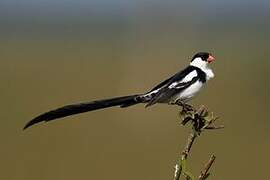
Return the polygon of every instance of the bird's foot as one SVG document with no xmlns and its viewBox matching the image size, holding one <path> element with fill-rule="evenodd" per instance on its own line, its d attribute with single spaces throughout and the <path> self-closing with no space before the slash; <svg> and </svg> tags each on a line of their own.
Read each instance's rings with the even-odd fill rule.
<svg viewBox="0 0 270 180">
<path fill-rule="evenodd" d="M 178 100 L 175 102 L 173 103 L 175 104 L 182 107 L 182 111 L 180 113 L 181 115 L 186 114 L 188 114 L 195 111 L 195 108 L 193 106 L 183 102 L 179 100 Z"/>
</svg>

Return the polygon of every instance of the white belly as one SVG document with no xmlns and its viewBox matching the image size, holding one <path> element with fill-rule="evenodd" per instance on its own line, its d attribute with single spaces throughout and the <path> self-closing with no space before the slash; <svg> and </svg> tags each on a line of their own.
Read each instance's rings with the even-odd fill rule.
<svg viewBox="0 0 270 180">
<path fill-rule="evenodd" d="M 176 100 L 180 100 L 184 102 L 186 102 L 196 95 L 200 90 L 203 86 L 203 83 L 199 81 L 196 82 L 183 91 L 175 95 L 173 99 Z"/>
</svg>

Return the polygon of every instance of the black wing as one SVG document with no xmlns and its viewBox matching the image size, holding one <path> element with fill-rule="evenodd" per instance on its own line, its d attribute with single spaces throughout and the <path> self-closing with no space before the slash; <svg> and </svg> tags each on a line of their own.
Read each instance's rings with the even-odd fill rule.
<svg viewBox="0 0 270 180">
<path fill-rule="evenodd" d="M 159 91 L 156 93 L 154 95 L 151 99 L 146 106 L 147 107 L 152 105 L 160 101 L 164 100 L 169 99 L 177 93 L 178 93 L 185 89 L 192 84 L 198 80 L 199 80 L 199 78 L 198 76 L 194 77 L 191 81 L 185 82 L 181 82 L 182 79 L 191 72 L 197 69 L 192 66 L 188 66 L 187 68 L 182 71 L 181 71 L 172 77 L 170 79 L 167 83 L 162 86 L 159 87 L 161 87 Z M 170 87 L 171 84 L 175 82 L 180 82 L 173 87 Z M 154 90 L 156 90 L 155 88 Z"/>
<path fill-rule="evenodd" d="M 183 79 L 187 74 L 196 69 L 194 68 L 196 67 L 190 66 L 187 67 L 183 70 L 177 73 L 169 78 L 165 80 L 159 84 L 157 85 L 148 92 L 150 92 L 156 90 L 160 88 L 165 87 L 170 84 L 171 84 L 171 82 L 175 81 L 179 81 Z"/>
<path fill-rule="evenodd" d="M 176 86 L 172 88 L 167 87 L 160 90 L 146 105 L 146 107 L 150 106 L 156 103 L 165 99 L 169 99 L 176 94 L 182 91 L 188 87 L 192 84 L 196 82 L 199 78 L 198 77 L 194 77 L 192 80 L 184 83 L 180 83 Z"/>
<path fill-rule="evenodd" d="M 172 79 L 177 75 L 173 75 L 173 76 L 169 78 L 157 85 L 148 92 L 154 91 L 164 86 L 170 82 L 171 80 Z"/>
</svg>

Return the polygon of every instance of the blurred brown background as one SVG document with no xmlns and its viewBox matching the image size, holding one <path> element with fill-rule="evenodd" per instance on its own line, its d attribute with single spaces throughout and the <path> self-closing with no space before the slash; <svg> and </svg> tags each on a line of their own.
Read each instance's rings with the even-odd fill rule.
<svg viewBox="0 0 270 180">
<path fill-rule="evenodd" d="M 196 105 L 204 104 L 221 116 L 221 121 L 227 127 L 223 130 L 207 132 L 201 136 L 193 147 L 189 167 L 197 175 L 212 152 L 218 157 L 213 167 L 211 179 L 268 179 L 270 142 L 269 95 L 270 86 L 269 82 L 270 2 L 262 0 L 250 2 L 240 0 L 221 2 L 208 0 L 199 2 L 153 1 L 94 0 L 89 2 L 81 0 L 46 0 L 1 0 L 0 5 L 0 84 L 1 109 L 0 118 L 1 122 L 0 139 L 2 143 L 0 150 L 0 179 L 7 180 L 39 180 L 130 179 L 157 180 L 172 179 L 175 161 L 186 140 L 188 129 L 179 125 L 178 108 L 158 104 L 145 110 L 143 104 L 126 109 L 115 108 L 69 117 L 62 120 L 35 126 L 23 132 L 22 128 L 28 120 L 40 113 L 66 104 L 142 92 L 146 91 L 159 82 L 186 66 L 193 54 L 198 51 L 211 51 L 217 59 L 212 65 L 216 76 L 192 103 Z"/>
</svg>

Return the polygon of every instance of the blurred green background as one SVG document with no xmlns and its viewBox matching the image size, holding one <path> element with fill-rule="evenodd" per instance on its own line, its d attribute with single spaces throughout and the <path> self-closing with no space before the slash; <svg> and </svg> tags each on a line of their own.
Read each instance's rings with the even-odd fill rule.
<svg viewBox="0 0 270 180">
<path fill-rule="evenodd" d="M 115 108 L 69 117 L 62 120 L 35 126 L 23 132 L 22 127 L 37 114 L 67 104 L 97 99 L 143 92 L 148 90 L 159 82 L 186 66 L 196 51 L 211 51 L 217 60 L 211 65 L 216 76 L 198 97 L 191 102 L 196 105 L 204 104 L 221 117 L 221 123 L 227 127 L 223 130 L 207 132 L 198 139 L 192 150 L 189 167 L 194 174 L 198 173 L 213 152 L 217 156 L 210 179 L 268 179 L 270 143 L 269 98 L 269 82 L 270 2 L 265 0 L 253 1 L 215 1 L 209 0 L 197 2 L 183 1 L 169 1 L 151 0 L 147 1 L 101 0 L 88 1 L 78 0 L 0 0 L 0 71 L 1 123 L 0 138 L 1 142 L 0 155 L 0 180 L 15 180 L 19 179 L 30 180 L 119 179 L 154 179 L 158 180 L 172 179 L 174 163 L 184 145 L 189 129 L 179 125 L 178 111 L 177 107 L 157 105 L 147 109 L 140 105 L 125 109 Z"/>
</svg>

